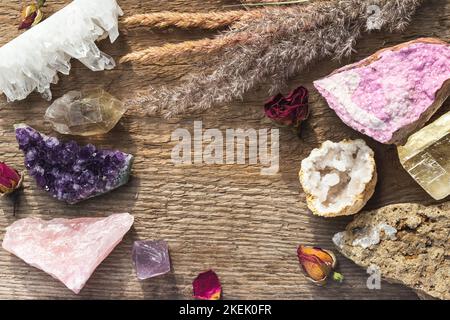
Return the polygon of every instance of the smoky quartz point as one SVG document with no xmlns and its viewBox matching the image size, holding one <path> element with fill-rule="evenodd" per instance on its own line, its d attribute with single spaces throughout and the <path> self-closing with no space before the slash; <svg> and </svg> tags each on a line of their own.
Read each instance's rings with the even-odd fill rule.
<svg viewBox="0 0 450 320">
<path fill-rule="evenodd" d="M 53 129 L 62 134 L 85 136 L 104 134 L 113 129 L 127 110 L 126 106 L 119 100 L 107 92 L 101 89 L 91 89 L 93 90 L 75 91 L 71 91 L 55 101 L 47 110 L 45 116 L 45 120 L 51 123 Z"/>
</svg>

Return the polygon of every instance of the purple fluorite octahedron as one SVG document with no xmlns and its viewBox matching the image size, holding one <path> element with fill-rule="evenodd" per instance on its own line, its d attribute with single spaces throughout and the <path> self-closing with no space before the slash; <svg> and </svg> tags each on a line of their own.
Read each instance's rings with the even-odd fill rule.
<svg viewBox="0 0 450 320">
<path fill-rule="evenodd" d="M 133 263 L 135 267 L 138 279 L 143 280 L 165 274 L 169 272 L 171 268 L 171 266 L 167 242 L 160 240 L 154 241 L 135 241 L 133 245 L 132 254 Z"/>
<path fill-rule="evenodd" d="M 24 124 L 14 126 L 19 147 L 23 151 L 25 158 L 25 165 L 29 172 L 35 179 L 38 186 L 51 193 L 53 197 L 71 204 L 108 192 L 119 187 L 128 182 L 130 174 L 133 156 L 119 151 L 101 150 L 90 144 L 81 147 L 74 141 L 63 142 L 53 137 L 49 137 Z"/>
</svg>

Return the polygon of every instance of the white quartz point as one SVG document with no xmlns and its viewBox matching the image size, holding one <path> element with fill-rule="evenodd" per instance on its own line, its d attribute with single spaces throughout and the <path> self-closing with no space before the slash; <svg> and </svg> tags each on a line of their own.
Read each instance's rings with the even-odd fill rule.
<svg viewBox="0 0 450 320">
<path fill-rule="evenodd" d="M 9 102 L 24 99 L 33 91 L 40 92 L 45 99 L 51 100 L 50 84 L 58 81 L 57 73 L 69 74 L 71 57 L 77 59 L 93 71 L 97 71 L 115 68 L 115 63 L 112 58 L 99 50 L 95 42 L 97 40 L 109 36 L 111 42 L 115 41 L 119 35 L 118 26 L 118 16 L 124 14 L 115 0 L 74 0 L 70 4 L 0 48 L 0 92 L 5 94 Z"/>
</svg>

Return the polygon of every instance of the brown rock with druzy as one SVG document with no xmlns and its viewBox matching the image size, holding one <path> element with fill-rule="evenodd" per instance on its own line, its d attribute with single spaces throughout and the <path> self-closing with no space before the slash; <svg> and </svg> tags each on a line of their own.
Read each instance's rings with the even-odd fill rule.
<svg viewBox="0 0 450 320">
<path fill-rule="evenodd" d="M 336 234 L 333 239 L 340 252 L 360 266 L 367 267 L 374 265 L 380 269 L 381 275 L 386 280 L 406 285 L 423 294 L 442 299 L 450 299 L 450 248 L 450 202 L 432 206 L 426 206 L 418 204 L 400 204 L 390 205 L 377 210 L 370 211 L 360 214 L 347 226 L 345 231 Z"/>
</svg>

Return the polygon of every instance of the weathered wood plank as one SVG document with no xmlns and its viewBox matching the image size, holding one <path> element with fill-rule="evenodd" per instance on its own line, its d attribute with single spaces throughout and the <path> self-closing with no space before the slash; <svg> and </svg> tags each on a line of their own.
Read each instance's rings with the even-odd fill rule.
<svg viewBox="0 0 450 320">
<path fill-rule="evenodd" d="M 0 215 L 0 236 L 4 235 L 5 227 L 16 219 L 30 216 L 53 217 L 74 217 L 84 215 L 105 215 L 115 212 L 131 212 L 136 218 L 135 227 L 97 270 L 79 296 L 75 296 L 60 283 L 0 249 L 0 298 L 191 298 L 191 280 L 200 272 L 213 267 L 222 279 L 225 298 L 288 298 L 293 299 L 332 298 L 356 298 L 415 299 L 415 294 L 408 288 L 383 282 L 382 290 L 371 291 L 366 288 L 367 273 L 340 255 L 340 268 L 347 280 L 341 285 L 334 284 L 327 288 L 316 288 L 301 276 L 296 256 L 296 246 L 301 243 L 333 248 L 330 236 L 344 227 L 350 218 L 327 220 L 312 216 L 307 210 L 297 177 L 300 162 L 311 150 L 326 139 L 364 138 L 376 152 L 379 176 L 377 191 L 367 207 L 373 208 L 391 203 L 408 201 L 432 203 L 431 198 L 401 169 L 394 147 L 381 145 L 356 133 L 342 123 L 312 88 L 311 81 L 327 74 L 340 65 L 363 58 L 381 47 L 423 36 L 436 36 L 450 41 L 450 0 L 430 1 L 420 9 L 410 27 L 401 34 L 372 33 L 359 43 L 357 53 L 347 61 L 329 61 L 313 67 L 306 73 L 291 81 L 292 88 L 301 83 L 311 88 L 312 116 L 304 128 L 302 141 L 288 131 L 281 131 L 280 143 L 281 169 L 277 176 L 261 176 L 259 166 L 244 165 L 186 166 L 176 168 L 169 157 L 174 143 L 169 140 L 174 129 L 182 127 L 193 131 L 193 120 L 202 120 L 205 128 L 270 128 L 261 111 L 261 103 L 268 97 L 264 89 L 250 93 L 243 102 L 217 108 L 202 114 L 169 121 L 155 117 L 142 117 L 134 110 L 130 110 L 119 125 L 108 135 L 87 139 L 75 139 L 80 142 L 91 142 L 103 147 L 110 147 L 133 153 L 136 157 L 132 181 L 126 186 L 110 194 L 73 206 L 68 206 L 54 200 L 34 185 L 30 178 L 26 178 L 24 194 L 18 216 L 14 218 L 5 213 Z M 195 68 L 186 61 L 181 61 L 175 65 L 120 65 L 113 71 L 94 73 L 75 62 L 70 76 L 62 77 L 60 83 L 52 88 L 57 98 L 68 91 L 94 85 L 102 86 L 122 99 L 152 84 L 175 82 L 184 74 Z M 18 122 L 25 122 L 49 134 L 52 130 L 41 121 L 48 103 L 34 93 L 26 101 L 2 106 L 0 121 L 0 159 L 23 169 L 23 158 L 16 145 L 12 125 Z M 132 242 L 137 239 L 164 239 L 169 241 L 174 270 L 170 275 L 139 283 L 135 276 L 130 257 Z M 121 36 L 115 44 L 102 43 L 102 48 L 117 58 L 132 50 L 171 41 L 200 38 L 211 34 L 197 31 L 149 31 L 138 29 Z M 200 1 L 123 0 L 119 1 L 126 14 L 165 10 L 192 11 L 220 9 L 222 5 L 233 1 L 208 0 Z M 6 0 L 0 4 L 0 43 L 5 43 L 17 35 L 18 1 Z M 68 1 L 48 1 L 47 13 L 55 11 Z M 450 109 L 448 100 L 441 111 Z"/>
</svg>

